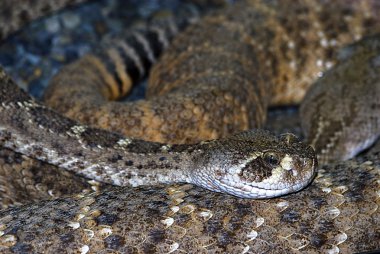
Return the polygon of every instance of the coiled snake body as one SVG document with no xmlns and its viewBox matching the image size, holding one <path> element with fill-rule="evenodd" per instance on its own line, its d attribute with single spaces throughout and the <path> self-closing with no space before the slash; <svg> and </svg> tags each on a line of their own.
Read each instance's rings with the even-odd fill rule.
<svg viewBox="0 0 380 254">
<path fill-rule="evenodd" d="M 300 101 L 310 81 L 337 60 L 343 61 L 324 75 L 312 89 L 301 109 L 308 140 L 316 149 L 322 163 L 337 159 L 346 159 L 355 154 L 348 147 L 365 147 L 373 143 L 379 132 L 379 39 L 377 35 L 345 48 L 339 55 L 333 50 L 363 35 L 374 33 L 379 22 L 376 12 L 380 9 L 376 1 L 333 2 L 328 4 L 323 1 L 246 1 L 207 17 L 178 36 L 151 72 L 149 99 L 123 106 L 109 101 L 126 93 L 131 81 L 126 70 L 127 58 L 120 53 L 121 43 L 106 48 L 105 52 L 87 56 L 66 67 L 54 78 L 45 98 L 48 104 L 70 117 L 77 117 L 81 122 L 156 141 L 187 142 L 221 137 L 239 130 L 260 126 L 264 121 L 266 108 L 270 103 L 279 104 Z M 268 200 L 241 199 L 185 185 L 164 188 L 156 187 L 107 187 L 100 193 L 78 195 L 14 208 L 0 212 L 0 246 L 4 252 L 66 251 L 71 252 L 195 252 L 259 253 L 270 252 L 348 252 L 380 249 L 379 175 L 378 158 L 374 153 L 369 155 L 370 161 L 325 166 L 308 189 L 287 196 Z M 268 197 L 267 185 L 272 191 L 271 196 L 297 190 L 311 182 L 316 164 L 314 153 L 291 135 L 276 138 L 263 131 L 250 131 L 213 141 L 204 141 L 195 145 L 177 145 L 146 142 L 81 125 L 43 106 L 16 88 L 10 79 L 1 72 L 0 142 L 9 161 L 3 160 L 3 171 L 22 170 L 36 162 L 11 152 L 15 151 L 91 178 L 112 184 L 132 186 L 175 181 L 183 181 L 245 197 Z M 336 103 L 334 96 L 338 96 L 342 103 Z M 48 171 L 60 170 L 50 165 Z M 71 96 L 61 96 L 69 91 Z"/>
</svg>

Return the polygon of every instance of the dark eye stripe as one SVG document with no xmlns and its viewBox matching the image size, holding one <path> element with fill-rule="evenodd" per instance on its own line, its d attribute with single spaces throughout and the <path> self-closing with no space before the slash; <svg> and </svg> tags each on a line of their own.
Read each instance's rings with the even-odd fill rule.
<svg viewBox="0 0 380 254">
<path fill-rule="evenodd" d="M 271 165 L 276 166 L 278 165 L 280 161 L 278 155 L 274 153 L 270 152 L 272 153 L 268 153 L 264 154 L 264 160 Z"/>
</svg>

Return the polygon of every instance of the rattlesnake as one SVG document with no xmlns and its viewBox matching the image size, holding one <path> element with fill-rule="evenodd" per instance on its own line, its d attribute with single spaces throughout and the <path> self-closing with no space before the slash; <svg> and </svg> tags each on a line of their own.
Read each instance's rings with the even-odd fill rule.
<svg viewBox="0 0 380 254">
<path fill-rule="evenodd" d="M 378 161 L 374 154 L 371 162 L 347 164 L 345 173 L 339 169 L 340 165 L 326 167 L 306 190 L 285 197 L 263 201 L 242 199 L 190 187 L 186 185 L 169 187 L 167 193 L 160 187 L 106 189 L 100 193 L 48 201 L 0 212 L 1 245 L 9 251 L 41 251 L 42 247 L 49 251 L 69 250 L 82 252 L 112 249 L 122 252 L 165 252 L 180 251 L 197 253 L 201 251 L 240 252 L 318 251 L 347 252 L 379 249 L 379 174 Z M 152 93 L 173 90 L 168 94 L 139 104 L 128 115 L 128 109 L 116 110 L 108 105 L 109 113 L 127 111 L 127 120 L 134 114 L 146 116 L 146 121 L 159 126 L 165 126 L 155 112 L 163 111 L 165 117 L 177 112 L 183 122 L 178 127 L 194 127 L 192 121 L 202 127 L 198 135 L 187 129 L 182 130 L 190 139 L 184 139 L 181 133 L 164 127 L 158 135 L 154 132 L 158 127 L 147 128 L 142 120 L 136 123 L 153 140 L 185 141 L 217 137 L 228 134 L 236 128 L 244 128 L 262 124 L 270 97 L 270 87 L 277 82 L 295 80 L 302 87 L 335 58 L 334 47 L 338 47 L 350 40 L 350 31 L 359 36 L 359 30 L 372 30 L 378 23 L 377 17 L 371 15 L 378 7 L 375 2 L 334 3 L 334 8 L 321 1 L 311 1 L 299 3 L 270 1 L 266 2 L 253 1 L 235 6 L 206 18 L 179 36 L 152 72 Z M 1 109 L 1 128 L 2 144 L 12 149 L 108 182 L 119 183 L 124 179 L 142 180 L 127 172 L 123 177 L 105 176 L 103 170 L 113 170 L 105 165 L 93 165 L 92 170 L 85 166 L 86 161 L 96 156 L 100 162 L 108 160 L 110 165 L 120 162 L 146 170 L 158 165 L 163 169 L 165 160 L 174 161 L 178 167 L 188 164 L 174 152 L 205 153 L 212 163 L 223 157 L 213 155 L 213 150 L 204 151 L 222 143 L 239 144 L 253 136 L 257 146 L 271 147 L 269 159 L 265 159 L 265 153 L 247 150 L 251 157 L 243 162 L 244 167 L 253 161 L 264 165 L 283 164 L 294 175 L 300 174 L 291 164 L 298 166 L 309 162 L 297 159 L 296 155 L 304 154 L 313 159 L 310 150 L 289 135 L 282 139 L 297 153 L 279 152 L 284 157 L 276 158 L 276 153 L 282 146 L 273 147 L 272 142 L 276 139 L 261 131 L 242 133 L 220 141 L 209 141 L 193 146 L 181 145 L 165 145 L 138 141 L 115 134 L 84 127 L 49 110 L 15 88 L 14 84 L 2 72 Z M 343 50 L 339 58 L 347 60 L 326 74 L 321 81 L 339 80 L 335 84 L 343 96 L 350 96 L 348 111 L 349 115 L 337 120 L 306 111 L 307 103 L 302 107 L 303 119 L 307 119 L 305 129 L 317 126 L 309 141 L 319 150 L 322 163 L 332 160 L 329 155 L 344 159 L 348 153 L 336 155 L 328 149 L 341 142 L 339 138 L 349 134 L 352 126 L 362 124 L 363 118 L 349 118 L 358 115 L 368 117 L 373 123 L 363 125 L 371 127 L 368 144 L 374 141 L 377 127 L 377 85 L 372 90 L 364 85 L 377 84 L 379 42 L 377 35 Z M 63 70 L 54 80 L 49 92 L 51 103 L 58 102 L 65 113 L 74 115 L 94 125 L 113 122 L 86 117 L 94 113 L 94 100 L 89 97 L 78 103 L 79 95 L 70 96 L 76 101 L 75 108 L 68 107 L 68 102 L 60 97 L 61 90 L 75 90 L 64 85 L 83 79 L 81 73 L 89 73 L 87 85 L 97 84 L 99 78 L 111 77 L 105 80 L 111 89 L 116 81 L 106 72 L 91 75 L 90 69 L 102 70 L 101 61 L 108 61 L 98 55 L 84 58 Z M 138 157 L 126 160 L 116 151 L 115 144 L 122 150 L 152 154 L 156 160 L 143 160 Z M 321 108 L 329 94 L 317 87 L 307 100 Z M 372 111 L 354 107 L 353 100 L 361 91 L 368 92 L 365 98 Z M 292 93 L 281 93 L 272 99 L 273 103 L 289 102 Z M 338 34 L 322 29 L 334 24 L 334 20 L 343 20 Z M 321 144 L 319 138 L 327 126 L 334 136 Z M 274 174 L 264 171 L 256 176 L 256 181 L 262 181 Z M 304 28 L 311 24 L 318 30 L 299 32 L 297 24 Z M 66 140 L 71 144 L 80 144 L 87 148 L 64 146 L 58 142 Z M 313 56 L 303 55 L 301 46 L 314 50 Z M 235 82 L 240 82 L 243 92 L 232 89 Z M 85 88 L 79 88 L 80 96 L 92 93 Z M 206 166 L 205 160 L 195 159 L 190 161 Z M 117 157 L 111 157 L 108 148 L 110 144 Z M 346 88 L 347 82 L 357 92 L 351 93 Z M 175 105 L 167 111 L 161 104 Z M 233 147 L 220 153 L 230 155 Z M 71 153 L 77 160 L 63 158 Z M 242 157 L 231 156 L 240 164 Z M 333 8 L 336 17 L 327 16 Z M 190 108 L 195 116 L 184 114 Z M 199 108 L 214 97 L 204 109 Z M 313 118 L 325 124 L 312 123 Z M 116 61 L 115 66 L 121 66 L 124 62 Z M 198 85 L 207 81 L 209 87 Z M 286 14 L 297 19 L 286 19 Z M 204 70 L 205 65 L 213 71 Z M 32 115 L 31 123 L 26 119 Z M 216 186 L 207 185 L 211 190 Z M 207 112 L 215 112 L 211 117 Z M 327 53 L 327 59 L 321 57 Z M 358 91 L 356 85 L 362 85 Z M 279 86 L 280 91 L 286 88 Z"/>
</svg>

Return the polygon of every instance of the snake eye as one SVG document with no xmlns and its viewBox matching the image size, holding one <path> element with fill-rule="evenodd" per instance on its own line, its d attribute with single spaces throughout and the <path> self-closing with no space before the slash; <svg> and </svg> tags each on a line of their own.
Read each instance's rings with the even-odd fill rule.
<svg viewBox="0 0 380 254">
<path fill-rule="evenodd" d="M 272 152 L 268 152 L 264 154 L 264 160 L 269 164 L 273 166 L 275 166 L 279 165 L 280 161 L 279 156 L 276 154 Z"/>
</svg>

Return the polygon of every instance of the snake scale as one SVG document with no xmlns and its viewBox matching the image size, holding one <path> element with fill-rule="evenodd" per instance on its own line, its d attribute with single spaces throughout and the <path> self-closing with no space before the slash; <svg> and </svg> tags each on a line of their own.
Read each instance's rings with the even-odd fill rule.
<svg viewBox="0 0 380 254">
<path fill-rule="evenodd" d="M 108 47 L 106 52 L 87 56 L 64 68 L 54 79 L 45 97 L 46 103 L 70 117 L 77 117 L 81 122 L 156 141 L 191 142 L 222 137 L 239 130 L 262 126 L 267 105 L 299 102 L 312 81 L 338 60 L 338 65 L 323 75 L 311 89 L 301 109 L 304 128 L 308 134 L 308 142 L 314 146 L 322 163 L 337 159 L 346 159 L 354 155 L 343 141 L 348 141 L 348 147 L 366 147 L 374 142 L 378 132 L 380 44 L 379 36 L 375 35 L 345 48 L 338 53 L 336 49 L 365 35 L 375 34 L 379 23 L 376 13 L 380 6 L 374 1 L 247 1 L 208 16 L 178 35 L 151 72 L 148 99 L 123 106 L 106 100 L 117 98 L 127 92 L 131 79 L 125 71 L 126 59 Z M 347 253 L 380 249 L 380 173 L 378 144 L 368 153 L 351 161 L 327 164 L 320 169 L 316 178 L 305 190 L 282 197 L 261 200 L 243 199 L 188 185 L 126 187 L 104 186 L 100 192 L 79 194 L 54 200 L 46 200 L 0 211 L 0 248 L 3 253 L 65 252 L 86 253 L 170 253 L 175 252 L 210 253 L 255 253 L 308 252 Z M 146 142 L 114 133 L 84 126 L 49 109 L 18 89 L 5 73 L 1 72 L 0 140 L 3 147 L 1 169 L 4 175 L 20 172 L 24 180 L 43 175 L 36 168 L 53 174 L 45 181 L 46 187 L 51 181 L 66 184 L 74 190 L 89 183 L 58 168 L 64 168 L 101 181 L 123 185 L 138 185 L 175 178 L 203 185 L 185 170 L 189 167 L 205 169 L 197 171 L 207 183 L 204 187 L 218 191 L 219 183 L 213 182 L 212 173 L 223 180 L 226 173 L 238 172 L 238 178 L 260 183 L 277 176 L 276 172 L 285 172 L 283 181 L 302 176 L 315 167 L 313 152 L 290 134 L 277 138 L 264 131 L 249 131 L 212 141 L 204 141 L 193 145 Z M 42 192 L 47 189 L 42 184 L 34 188 Z M 361 131 L 357 135 L 351 134 L 355 126 Z M 152 168 L 159 178 L 151 178 Z M 111 74 L 109 66 L 116 68 Z M 117 168 L 122 163 L 125 170 Z M 24 181 L 21 185 L 31 185 Z M 63 97 L 69 91 L 71 95 Z"/>
</svg>

